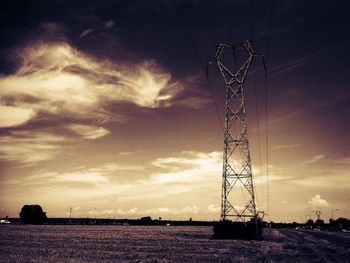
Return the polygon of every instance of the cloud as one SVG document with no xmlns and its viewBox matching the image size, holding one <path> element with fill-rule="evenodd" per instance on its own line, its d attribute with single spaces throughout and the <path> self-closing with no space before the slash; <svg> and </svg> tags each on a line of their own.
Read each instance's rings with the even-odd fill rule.
<svg viewBox="0 0 350 263">
<path fill-rule="evenodd" d="M 154 60 L 145 60 L 137 63 L 119 62 L 95 59 L 75 49 L 66 43 L 60 42 L 58 43 L 38 43 L 18 51 L 22 59 L 22 63 L 13 75 L 0 75 L 0 127 L 7 128 L 27 129 L 25 143 L 20 133 L 13 133 L 0 137 L 4 144 L 1 150 L 3 160 L 33 163 L 54 158 L 60 152 L 62 144 L 71 139 L 72 135 L 60 136 L 60 142 L 50 143 L 44 142 L 38 136 L 36 129 L 41 128 L 45 135 L 55 137 L 64 127 L 84 139 L 92 140 L 107 136 L 110 132 L 100 125 L 109 122 L 120 122 L 125 121 L 126 116 L 116 113 L 115 106 L 131 104 L 141 108 L 160 108 L 185 105 L 186 98 L 179 99 L 179 94 L 183 92 L 185 86 L 193 80 L 177 80 L 172 77 L 171 73 L 164 69 Z M 192 107 L 197 108 L 200 103 L 193 103 Z"/>
<path fill-rule="evenodd" d="M 310 159 L 306 160 L 300 163 L 303 165 L 307 165 L 316 163 L 325 158 L 325 155 L 321 154 L 319 155 L 317 155 L 313 157 Z"/>
<path fill-rule="evenodd" d="M 301 67 L 312 62 L 315 59 L 320 57 L 337 51 L 348 47 L 350 44 L 349 40 L 339 44 L 331 47 L 327 47 L 317 50 L 314 52 L 307 55 L 281 65 L 277 66 L 276 67 L 271 69 L 271 78 L 273 78 L 277 77 L 277 76 L 287 72 Z"/>
<path fill-rule="evenodd" d="M 105 22 L 103 26 L 97 26 L 92 28 L 88 28 L 84 30 L 80 33 L 79 37 L 82 38 L 94 32 L 97 32 L 105 29 L 109 29 L 113 27 L 115 25 L 115 21 L 113 20 L 107 20 L 109 21 Z"/>
<path fill-rule="evenodd" d="M 221 170 L 222 162 L 222 152 L 214 152 L 208 153 L 189 151 L 183 151 L 180 156 L 176 156 L 164 158 L 158 158 L 152 162 L 153 165 L 167 170 L 165 172 L 157 173 L 153 175 L 153 181 L 159 184 L 184 183 L 191 183 L 191 184 L 202 181 L 209 175 Z"/>
<path fill-rule="evenodd" d="M 269 183 L 274 182 L 291 179 L 292 177 L 289 176 L 285 174 L 285 169 L 281 167 L 271 164 L 268 165 L 264 164 L 265 165 L 261 165 L 261 167 L 257 165 L 252 165 L 252 171 L 254 179 L 254 184 L 258 185 L 259 184 L 266 184 L 267 182 L 267 178 Z M 268 179 L 266 175 L 267 167 L 269 172 Z"/>
<path fill-rule="evenodd" d="M 189 96 L 184 100 L 178 100 L 180 101 L 176 102 L 176 105 L 186 107 L 195 109 L 199 109 L 201 108 L 209 102 L 208 98 L 200 97 L 194 97 Z"/>
<path fill-rule="evenodd" d="M 35 113 L 34 113 L 33 109 L 29 109 L 18 107 L 8 106 L 4 106 L 0 105 L 0 128 L 4 128 L 17 126 L 25 123 L 34 117 L 35 117 Z"/>
<path fill-rule="evenodd" d="M 312 199 L 307 202 L 313 206 L 318 207 L 328 207 L 330 206 L 328 202 L 324 199 L 321 198 L 320 195 L 315 195 L 315 196 L 311 198 Z"/>
<path fill-rule="evenodd" d="M 169 215 L 190 214 L 197 214 L 200 212 L 200 208 L 196 206 L 185 206 L 187 207 L 179 208 L 162 207 L 140 210 L 140 209 L 136 207 L 130 209 L 124 210 L 126 209 L 118 209 L 118 214 L 133 215 L 137 214 L 140 215 L 158 215 L 156 216 L 163 215 Z"/>
<path fill-rule="evenodd" d="M 63 136 L 56 135 L 44 132 L 38 131 L 13 131 L 4 136 L 0 137 L 0 142 L 1 146 L 0 151 L 0 159 L 6 161 L 15 161 L 27 164 L 35 164 L 38 162 L 52 159 L 59 153 L 62 148 L 61 143 L 66 140 Z"/>
<path fill-rule="evenodd" d="M 2 145 L 0 149 L 0 160 L 12 162 L 18 162 L 27 165 L 35 165 L 40 162 L 53 159 L 59 155 L 63 150 L 67 150 L 66 145 L 73 141 L 72 138 L 66 135 L 59 135 L 52 132 L 51 130 L 47 131 L 36 129 L 34 130 L 10 131 L 1 136 L 0 137 L 0 144 Z M 84 125 L 72 124 L 65 127 L 85 139 L 92 140 L 100 138 L 109 134 L 109 131 L 103 128 L 89 125 Z M 128 167 L 106 167 L 103 169 L 117 169 L 128 170 Z"/>
<path fill-rule="evenodd" d="M 125 156 L 134 154 L 136 152 L 119 152 L 118 155 L 121 155 Z"/>
<path fill-rule="evenodd" d="M 110 20 L 105 23 L 105 28 L 112 28 L 114 26 L 115 22 L 112 20 Z"/>
<path fill-rule="evenodd" d="M 132 215 L 138 213 L 139 209 L 136 207 L 132 208 L 131 208 L 127 210 L 122 209 L 118 209 L 117 212 L 119 214 L 123 214 Z"/>
<path fill-rule="evenodd" d="M 102 174 L 97 172 L 87 171 L 77 171 L 75 172 L 68 172 L 60 174 L 55 175 L 51 180 L 63 183 L 61 182 L 72 182 L 91 183 L 95 184 L 98 183 L 109 183 L 109 181 L 107 177 Z"/>
<path fill-rule="evenodd" d="M 297 176 L 294 175 L 290 181 L 304 187 L 311 187 L 314 189 L 329 189 L 330 191 L 339 192 L 347 189 L 347 185 L 349 184 L 350 173 L 348 167 L 349 169 L 349 164 L 346 159 L 338 159 L 334 160 L 328 159 L 324 160 L 318 164 L 308 167 L 302 165 L 296 166 L 292 166 L 290 170 L 290 174 L 300 174 Z M 301 168 L 300 173 L 296 169 Z"/>
<path fill-rule="evenodd" d="M 130 175 L 130 172 L 144 172 L 145 168 L 141 166 L 131 166 L 123 164 L 111 163 L 106 163 L 108 164 L 90 168 L 84 166 L 60 172 L 45 170 L 36 171 L 31 175 L 8 181 L 7 183 L 12 183 L 27 185 L 36 185 L 52 187 L 56 184 L 72 189 L 84 189 L 91 190 L 94 185 L 99 192 L 99 187 L 106 189 L 111 188 L 113 189 L 118 187 L 123 184 L 127 187 L 132 186 L 131 182 L 136 178 L 120 176 L 122 174 Z M 27 161 L 33 165 L 32 160 Z M 113 186 L 110 184 L 116 184 Z"/>
<path fill-rule="evenodd" d="M 81 183 L 96 184 L 110 184 L 114 176 L 113 176 L 116 172 L 137 171 L 142 171 L 144 167 L 138 166 L 130 166 L 113 163 L 102 165 L 98 167 L 91 168 L 87 168 L 83 167 L 69 171 L 61 173 L 49 173 L 47 177 L 49 182 L 53 181 L 61 183 L 77 182 Z M 40 176 L 40 175 L 35 178 L 43 178 L 46 176 Z"/>
<path fill-rule="evenodd" d="M 65 126 L 70 130 L 81 136 L 83 137 L 81 138 L 92 140 L 100 138 L 109 134 L 110 132 L 106 129 L 102 127 L 98 127 L 90 125 L 75 124 L 72 124 Z"/>
<path fill-rule="evenodd" d="M 334 161 L 334 163 L 338 164 L 339 165 L 350 165 L 350 157 L 346 157 L 346 158 L 339 159 Z"/>
<path fill-rule="evenodd" d="M 49 169 L 33 170 L 31 172 L 11 180 L 5 180 L 4 184 L 10 184 L 18 189 L 25 189 L 29 187 L 33 190 L 30 195 L 36 200 L 43 200 L 47 203 L 54 203 L 61 199 L 62 203 L 74 201 L 74 206 L 91 207 L 92 203 L 104 209 L 113 209 L 115 214 L 136 215 L 150 214 L 160 216 L 164 214 L 172 215 L 177 218 L 194 215 L 199 217 L 210 214 L 206 208 L 215 201 L 219 200 L 221 187 L 222 157 L 222 152 L 205 152 L 185 151 L 146 162 L 139 165 L 128 165 L 124 163 L 107 163 L 99 166 L 83 167 L 82 166 L 67 170 L 63 167 Z M 156 167 L 154 163 L 166 164 L 166 168 Z M 88 213 L 83 209 L 79 209 L 80 214 Z M 210 207 L 213 215 L 216 207 Z M 142 202 L 142 210 L 137 209 Z M 154 201 L 158 200 L 155 208 Z"/>
<path fill-rule="evenodd" d="M 99 211 L 99 214 L 104 214 L 102 215 L 110 214 L 114 213 L 114 210 L 109 209 L 105 209 L 101 211 Z"/>
<path fill-rule="evenodd" d="M 198 207 L 194 205 L 195 206 L 188 206 L 181 209 L 182 214 L 183 213 L 190 214 L 198 214 L 200 210 L 200 208 L 198 208 Z"/>
<path fill-rule="evenodd" d="M 216 214 L 220 212 L 220 207 L 218 206 L 216 206 L 212 204 L 208 206 L 208 209 L 209 213 L 215 213 Z"/>
<path fill-rule="evenodd" d="M 37 184 L 50 190 L 50 195 L 59 198 L 76 198 L 80 200 L 86 198 L 96 198 L 106 196 L 118 196 L 118 200 L 125 201 L 138 200 L 148 198 L 163 198 L 184 193 L 190 193 L 204 189 L 212 188 L 214 184 L 220 186 L 222 163 L 222 154 L 217 152 L 206 153 L 202 152 L 182 152 L 176 157 L 169 157 L 163 159 L 173 158 L 177 158 L 176 164 L 179 168 L 173 169 L 170 165 L 165 170 L 162 168 L 156 168 L 151 162 L 142 166 L 128 166 L 124 164 L 112 163 L 90 168 L 82 167 L 61 172 L 53 171 L 45 171 L 37 172 L 31 176 L 23 177 L 17 183 L 18 185 Z M 189 213 L 194 213 L 199 210 L 194 206 L 188 206 L 184 212 Z M 181 163 L 185 163 L 184 167 L 179 167 Z M 219 192 L 221 187 L 214 187 Z M 188 157 L 188 161 L 184 161 L 184 157 Z M 191 167 L 187 163 L 192 163 Z"/>
<path fill-rule="evenodd" d="M 81 38 L 86 36 L 93 32 L 94 30 L 90 28 L 89 28 L 87 29 L 86 29 L 80 33 L 79 37 Z"/>
<path fill-rule="evenodd" d="M 115 213 L 115 211 L 111 209 L 108 209 L 98 210 L 95 208 L 91 209 L 88 212 L 89 215 L 91 216 L 106 215 L 110 215 L 114 213 Z M 79 214 L 81 214 L 80 212 Z"/>
<path fill-rule="evenodd" d="M 300 144 L 287 144 L 285 145 L 280 145 L 270 148 L 273 150 L 289 149 L 294 148 L 298 148 L 303 146 Z"/>
<path fill-rule="evenodd" d="M 147 60 L 134 64 L 96 60 L 76 50 L 64 42 L 54 44 L 38 44 L 22 50 L 23 63 L 14 75 L 0 77 L 0 89 L 1 105 L 9 116 L 18 116 L 17 124 L 33 118 L 40 112 L 50 114 L 50 118 L 64 115 L 74 118 L 103 121 L 115 119 L 114 114 L 108 110 L 110 105 L 125 102 L 132 103 L 140 107 L 149 108 L 169 107 L 173 105 L 172 101 L 177 94 L 184 89 L 184 84 L 179 80 L 174 80 L 171 74 L 157 64 L 156 60 Z"/>
</svg>

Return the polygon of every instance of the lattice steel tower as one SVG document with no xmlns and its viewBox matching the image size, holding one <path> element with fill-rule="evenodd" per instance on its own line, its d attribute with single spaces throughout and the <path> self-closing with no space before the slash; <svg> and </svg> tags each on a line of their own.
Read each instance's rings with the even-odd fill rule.
<svg viewBox="0 0 350 263">
<path fill-rule="evenodd" d="M 250 40 L 242 43 L 228 44 L 217 44 L 215 59 L 208 61 L 217 65 L 223 77 L 226 87 L 226 95 L 224 133 L 223 173 L 222 178 L 221 218 L 221 220 L 244 221 L 257 218 L 251 163 L 249 148 L 244 92 L 244 84 L 250 67 L 254 57 L 261 56 L 255 54 Z M 228 65 L 223 62 L 224 58 L 223 54 L 226 49 L 240 50 L 248 57 L 243 60 L 242 64 L 236 73 L 232 73 Z"/>
</svg>

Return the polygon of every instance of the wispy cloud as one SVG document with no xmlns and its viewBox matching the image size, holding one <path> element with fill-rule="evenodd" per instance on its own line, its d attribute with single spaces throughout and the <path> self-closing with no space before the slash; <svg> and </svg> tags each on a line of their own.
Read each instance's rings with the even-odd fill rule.
<svg viewBox="0 0 350 263">
<path fill-rule="evenodd" d="M 294 166 L 289 172 L 290 174 L 294 174 L 290 181 L 295 183 L 300 186 L 307 187 L 322 189 L 333 189 L 334 192 L 347 191 L 348 189 L 350 174 L 349 167 L 349 163 L 346 163 L 346 159 L 332 160 L 327 158 L 322 160 L 321 164 L 307 166 L 305 165 Z"/>
<path fill-rule="evenodd" d="M 86 29 L 80 33 L 79 37 L 81 37 L 81 38 L 86 36 L 93 32 L 94 30 L 90 28 Z"/>
<path fill-rule="evenodd" d="M 298 148 L 303 146 L 300 144 L 286 144 L 284 145 L 279 145 L 271 148 L 271 150 L 276 150 L 287 149 Z"/>
<path fill-rule="evenodd" d="M 49 129 L 32 129 L 28 130 L 19 130 L 9 131 L 0 137 L 0 142 L 1 146 L 0 151 L 0 159 L 4 161 L 21 163 L 25 165 L 35 165 L 41 162 L 53 159 L 69 147 L 68 145 L 72 142 L 73 137 L 66 134 L 64 135 L 58 135 L 59 131 L 53 132 Z M 88 125 L 79 125 L 75 124 L 73 125 L 69 125 L 65 128 L 72 131 L 84 139 L 92 140 L 100 138 L 109 134 L 109 131 L 101 127 L 97 127 Z"/>
<path fill-rule="evenodd" d="M 24 143 L 20 133 L 13 133 L 0 138 L 3 143 L 1 151 L 3 160 L 33 163 L 54 158 L 60 149 L 59 143 L 49 144 L 37 137 L 36 128 L 40 127 L 42 132 L 55 137 L 58 129 L 65 128 L 84 139 L 93 140 L 109 135 L 110 131 L 100 125 L 107 122 L 124 121 L 126 117 L 112 111 L 114 105 L 132 104 L 141 108 L 162 108 L 176 105 L 197 108 L 205 103 L 201 100 L 191 103 L 186 103 L 186 97 L 179 99 L 179 95 L 187 84 L 187 80 L 177 80 L 154 60 L 146 60 L 135 64 L 97 60 L 75 49 L 66 43 L 40 43 L 21 50 L 22 64 L 14 74 L 0 76 L 0 128 L 10 128 L 14 129 L 25 125 L 27 133 Z M 60 143 L 70 139 L 69 136 L 61 137 Z M 109 27 L 113 26 L 111 21 L 105 25 Z"/>
<path fill-rule="evenodd" d="M 104 26 L 97 26 L 89 28 L 86 29 L 82 31 L 79 35 L 80 38 L 86 37 L 86 36 L 91 34 L 91 33 L 100 31 L 106 29 L 110 29 L 115 26 L 115 21 L 113 20 L 108 20 L 102 25 Z"/>
<path fill-rule="evenodd" d="M 98 210 L 95 208 L 90 208 L 87 213 L 90 214 L 88 215 L 92 217 L 99 216 L 104 216 L 108 215 L 115 214 L 115 210 L 111 209 L 108 209 Z M 81 213 L 82 212 L 78 213 L 81 214 Z"/>
<path fill-rule="evenodd" d="M 184 183 L 191 183 L 191 184 L 205 180 L 206 177 L 215 172 L 220 171 L 222 164 L 222 154 L 218 152 L 205 153 L 189 151 L 183 151 L 180 156 L 176 156 L 165 158 L 159 158 L 151 163 L 154 165 L 166 169 L 166 171 L 154 174 L 152 177 L 152 181 L 159 184 Z"/>
<path fill-rule="evenodd" d="M 105 28 L 111 28 L 115 25 L 115 21 L 114 20 L 110 20 L 105 23 Z"/>
<path fill-rule="evenodd" d="M 316 163 L 325 158 L 325 155 L 321 154 L 319 155 L 313 156 L 313 157 L 300 163 L 302 165 L 307 165 Z"/>
<path fill-rule="evenodd" d="M 270 183 L 274 181 L 278 181 L 289 180 L 291 177 L 285 174 L 285 169 L 281 167 L 271 164 L 267 165 L 265 164 L 261 166 L 261 170 L 259 166 L 255 165 L 252 166 L 252 170 L 254 178 L 254 182 L 256 185 L 261 184 L 266 184 L 268 179 L 269 183 Z M 266 175 L 267 167 L 269 172 L 268 178 L 267 177 Z"/>
<path fill-rule="evenodd" d="M 301 67 L 312 62 L 314 59 L 326 54 L 332 53 L 347 47 L 350 45 L 349 41 L 330 47 L 327 47 L 317 50 L 314 52 L 302 57 L 296 59 L 281 65 L 275 67 L 270 70 L 270 78 L 274 78 L 282 74 L 287 72 Z"/>
<path fill-rule="evenodd" d="M 102 127 L 98 127 L 90 125 L 75 124 L 72 124 L 65 126 L 70 130 L 81 136 L 83 137 L 81 138 L 92 140 L 100 138 L 105 136 L 109 134 L 110 132 L 106 129 Z"/>
<path fill-rule="evenodd" d="M 37 184 L 48 189 L 56 189 L 50 194 L 59 196 L 62 195 L 67 196 L 69 188 L 72 192 L 72 194 L 80 199 L 107 196 L 118 196 L 122 200 L 136 200 L 146 198 L 162 198 L 171 195 L 190 192 L 213 187 L 213 180 L 219 184 L 221 177 L 219 172 L 222 166 L 222 162 L 221 153 L 215 152 L 208 153 L 198 152 L 182 152 L 177 157 L 159 158 L 173 161 L 165 168 L 157 168 L 154 165 L 155 161 L 149 163 L 142 166 L 129 166 L 124 164 L 112 163 L 90 168 L 80 167 L 67 171 L 60 172 L 54 171 L 47 171 L 37 172 L 31 176 L 22 178 L 21 181 L 16 182 L 18 185 Z M 118 176 L 126 172 L 129 175 L 136 174 L 137 178 L 130 176 Z"/>
<path fill-rule="evenodd" d="M 215 213 L 215 214 L 219 213 L 220 209 L 220 207 L 212 204 L 208 206 L 208 212 L 211 213 Z"/>
<path fill-rule="evenodd" d="M 96 184 L 101 183 L 109 183 L 109 181 L 107 177 L 100 173 L 91 171 L 76 171 L 74 172 L 69 172 L 55 175 L 51 180 L 56 181 L 61 183 L 63 182 L 67 183 L 71 182 L 90 183 Z"/>
<path fill-rule="evenodd" d="M 192 214 L 194 215 L 199 213 L 201 210 L 200 208 L 194 205 L 195 206 L 188 206 L 180 208 L 160 207 L 148 209 L 139 209 L 138 207 L 134 207 L 129 209 L 121 209 L 119 208 L 116 212 L 116 214 L 123 215 L 148 215 L 157 216 L 172 215 L 187 214 L 191 215 Z"/>
<path fill-rule="evenodd" d="M 200 212 L 200 208 L 195 205 L 191 206 L 187 206 L 182 208 L 177 208 L 163 207 L 148 209 L 144 211 L 139 211 L 139 213 L 144 214 L 149 214 L 164 215 L 171 214 L 169 215 L 186 214 L 197 214 Z"/>
<path fill-rule="evenodd" d="M 25 123 L 34 117 L 35 117 L 35 113 L 33 109 L 29 109 L 18 107 L 8 106 L 4 106 L 0 105 L 0 128 L 4 128 L 16 126 L 20 125 Z"/>
<path fill-rule="evenodd" d="M 67 140 L 62 136 L 56 135 L 39 131 L 14 131 L 4 136 L 0 137 L 0 142 L 1 146 L 0 151 L 0 159 L 7 161 L 14 161 L 23 163 L 28 165 L 31 164 L 35 164 L 38 162 L 52 159 L 59 153 L 62 148 L 61 143 Z"/>
<path fill-rule="evenodd" d="M 105 61 L 97 61 L 84 54 L 79 52 L 65 43 L 57 44 L 39 44 L 23 50 L 23 64 L 16 73 L 10 76 L 0 76 L 0 91 L 2 111 L 6 111 L 8 115 L 16 117 L 12 122 L 4 118 L 2 125 L 19 125 L 36 116 L 39 111 L 51 114 L 51 118 L 54 116 L 69 115 L 76 118 L 100 121 L 113 118 L 115 114 L 110 113 L 107 105 L 124 102 L 132 103 L 140 107 L 150 108 L 169 107 L 173 105 L 172 101 L 179 92 L 183 90 L 185 84 L 180 80 L 174 80 L 171 74 L 161 67 L 153 60 L 146 60 L 137 64 L 117 63 Z M 177 103 L 185 105 L 184 101 Z"/>
<path fill-rule="evenodd" d="M 344 157 L 346 158 L 342 158 L 334 161 L 334 163 L 338 164 L 339 165 L 350 165 L 350 157 Z"/>
<path fill-rule="evenodd" d="M 91 171 L 95 171 L 104 173 L 108 172 L 112 172 L 129 171 L 141 171 L 145 170 L 145 168 L 144 166 L 136 165 L 128 165 L 116 163 L 107 163 L 109 164 L 102 165 L 98 167 L 88 169 Z"/>
</svg>

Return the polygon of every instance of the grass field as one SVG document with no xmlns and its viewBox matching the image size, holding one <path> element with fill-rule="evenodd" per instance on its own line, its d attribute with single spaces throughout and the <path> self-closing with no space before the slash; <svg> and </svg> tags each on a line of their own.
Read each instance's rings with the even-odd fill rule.
<svg viewBox="0 0 350 263">
<path fill-rule="evenodd" d="M 188 226 L 88 226 L 60 225 L 0 225 L 0 262 L 350 262 L 350 233 L 312 231 L 288 229 L 264 229 L 264 241 L 212 240 L 212 227 Z"/>
</svg>

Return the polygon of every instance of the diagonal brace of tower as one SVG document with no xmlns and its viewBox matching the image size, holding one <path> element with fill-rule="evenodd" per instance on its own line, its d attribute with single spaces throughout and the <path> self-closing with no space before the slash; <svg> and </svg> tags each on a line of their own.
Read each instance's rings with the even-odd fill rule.
<svg viewBox="0 0 350 263">
<path fill-rule="evenodd" d="M 226 87 L 225 119 L 224 128 L 224 143 L 223 164 L 222 187 L 221 210 L 221 220 L 244 221 L 257 218 L 251 162 L 248 137 L 246 112 L 245 108 L 244 85 L 248 71 L 252 63 L 254 57 L 261 56 L 255 54 L 250 40 L 245 42 L 232 44 L 218 44 L 216 48 L 216 54 L 214 59 L 208 62 L 217 65 L 223 77 Z M 240 67 L 235 74 L 226 66 L 222 63 L 223 54 L 225 49 L 240 49 L 247 53 L 247 59 Z M 241 194 L 241 200 L 245 198 L 239 206 L 230 197 L 234 195 L 234 192 Z"/>
</svg>

